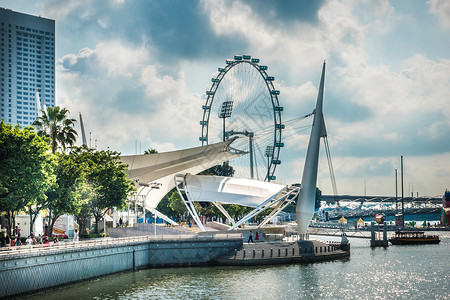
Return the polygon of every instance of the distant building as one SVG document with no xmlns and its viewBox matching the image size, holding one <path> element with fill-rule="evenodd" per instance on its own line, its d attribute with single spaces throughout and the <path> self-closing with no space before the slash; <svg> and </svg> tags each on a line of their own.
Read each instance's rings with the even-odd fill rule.
<svg viewBox="0 0 450 300">
<path fill-rule="evenodd" d="M 22 127 L 31 125 L 37 116 L 37 109 L 35 93 L 37 88 L 42 103 L 44 100 L 46 106 L 55 106 L 55 21 L 53 20 L 12 11 L 11 9 L 0 8 L 0 85 L 0 119 L 4 119 L 8 123 L 15 125 L 20 123 Z"/>
</svg>

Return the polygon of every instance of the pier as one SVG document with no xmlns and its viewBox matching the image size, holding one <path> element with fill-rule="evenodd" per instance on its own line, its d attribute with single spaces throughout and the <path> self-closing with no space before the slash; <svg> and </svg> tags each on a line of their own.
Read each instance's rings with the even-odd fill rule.
<svg viewBox="0 0 450 300">
<path fill-rule="evenodd" d="M 244 244 L 241 250 L 237 251 L 232 255 L 218 257 L 215 262 L 220 265 L 238 265 L 242 266 L 249 265 L 269 265 L 282 264 L 305 263 L 324 261 L 329 261 L 347 258 L 350 256 L 350 245 L 343 250 L 341 243 L 329 243 L 313 240 L 300 240 L 302 241 L 265 243 L 260 243 Z"/>
</svg>

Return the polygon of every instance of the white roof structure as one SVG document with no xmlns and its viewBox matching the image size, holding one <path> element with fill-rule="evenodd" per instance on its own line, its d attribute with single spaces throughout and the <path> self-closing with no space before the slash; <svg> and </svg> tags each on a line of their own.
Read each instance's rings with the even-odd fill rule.
<svg viewBox="0 0 450 300">
<path fill-rule="evenodd" d="M 272 212 L 259 224 L 258 228 L 264 226 L 269 220 L 280 212 L 296 198 L 300 190 L 298 187 L 290 187 L 269 182 L 247 179 L 218 176 L 202 176 L 187 174 L 177 174 L 175 177 L 176 186 L 183 202 L 201 230 L 206 231 L 201 223 L 193 203 L 196 202 L 209 202 L 214 204 L 225 216 L 233 225 L 227 230 L 232 230 L 238 227 L 248 220 L 269 208 L 273 208 Z M 223 204 L 234 204 L 246 206 L 255 208 L 253 210 L 236 223 L 234 221 L 222 205 Z"/>
<path fill-rule="evenodd" d="M 218 202 L 224 204 L 234 204 L 252 207 L 256 207 L 272 196 L 278 193 L 285 188 L 285 186 L 269 182 L 248 179 L 217 176 L 200 176 L 188 174 L 185 179 L 186 181 L 186 188 L 192 201 L 199 202 Z"/>
<path fill-rule="evenodd" d="M 129 166 L 126 172 L 128 178 L 137 182 L 138 194 L 144 198 L 143 203 L 143 207 L 170 223 L 175 223 L 155 209 L 161 200 L 169 191 L 175 187 L 174 176 L 179 173 L 187 173 L 196 174 L 229 160 L 246 154 L 246 152 L 239 151 L 230 147 L 231 143 L 236 139 L 231 139 L 224 142 L 182 150 L 160 153 L 141 155 L 121 156 L 121 161 Z"/>
</svg>

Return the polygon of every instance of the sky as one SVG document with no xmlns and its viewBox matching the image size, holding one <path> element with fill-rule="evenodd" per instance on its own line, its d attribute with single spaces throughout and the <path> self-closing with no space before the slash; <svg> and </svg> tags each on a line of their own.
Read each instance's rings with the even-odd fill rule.
<svg viewBox="0 0 450 300">
<path fill-rule="evenodd" d="M 261 64 L 268 65 L 268 73 L 275 78 L 274 85 L 280 92 L 279 101 L 284 108 L 282 120 L 288 120 L 311 113 L 314 109 L 323 61 L 327 62 L 325 82 L 324 114 L 338 193 L 344 195 L 395 195 L 395 169 L 398 169 L 398 192 L 400 196 L 400 156 L 404 157 L 404 195 L 441 196 L 450 184 L 450 0 L 399 0 L 395 1 L 375 0 L 272 1 L 266 0 L 169 0 L 165 1 L 145 0 L 51 0 L 47 1 L 1 0 L 0 6 L 21 12 L 56 20 L 56 104 L 67 108 L 76 119 L 82 113 L 86 131 L 91 133 L 91 145 L 131 155 L 153 147 L 161 152 L 200 146 L 202 107 L 206 100 L 205 92 L 211 85 L 211 77 L 217 76 L 217 67 L 225 67 L 225 60 L 237 54 L 248 54 L 261 59 Z M 276 172 L 278 184 L 300 183 L 309 135 L 309 129 L 286 135 L 280 158 L 282 162 Z M 326 157 L 322 146 L 319 164 L 318 186 L 327 196 L 333 193 Z"/>
</svg>

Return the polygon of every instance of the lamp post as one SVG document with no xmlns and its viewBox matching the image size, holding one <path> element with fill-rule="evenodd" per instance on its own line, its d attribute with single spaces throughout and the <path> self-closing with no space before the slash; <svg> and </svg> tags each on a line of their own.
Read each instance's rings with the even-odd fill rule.
<svg viewBox="0 0 450 300">
<path fill-rule="evenodd" d="M 222 104 L 218 117 L 223 119 L 223 141 L 225 141 L 225 119 L 231 117 L 233 104 L 233 101 L 224 101 Z"/>
<path fill-rule="evenodd" d="M 266 149 L 265 155 L 267 158 L 267 163 L 268 161 L 267 168 L 267 181 L 270 182 L 270 176 L 269 178 L 270 172 L 270 160 L 273 156 L 274 148 L 273 146 L 267 146 Z"/>
</svg>

